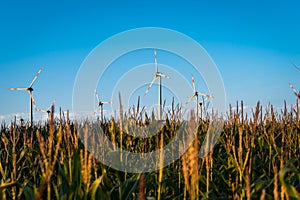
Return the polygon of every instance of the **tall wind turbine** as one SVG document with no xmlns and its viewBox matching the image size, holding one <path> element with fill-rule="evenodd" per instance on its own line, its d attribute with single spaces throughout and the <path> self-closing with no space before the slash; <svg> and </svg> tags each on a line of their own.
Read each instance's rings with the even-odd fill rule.
<svg viewBox="0 0 300 200">
<path fill-rule="evenodd" d="M 32 93 L 34 89 L 32 87 L 42 70 L 42 69 L 41 67 L 33 79 L 29 86 L 30 87 L 24 88 L 9 88 L 9 90 L 16 90 L 25 91 L 29 92 L 30 96 L 30 123 L 32 126 L 33 122 L 33 100 Z"/>
<path fill-rule="evenodd" d="M 166 75 L 165 75 L 161 72 L 158 71 L 158 65 L 156 55 L 156 48 L 154 48 L 154 58 L 156 70 L 154 77 L 152 80 L 145 93 L 144 96 L 148 93 L 152 85 L 157 78 L 158 80 L 158 110 L 158 114 L 159 120 L 161 119 L 162 107 L 162 77 L 165 78 L 170 79 L 170 77 Z"/>
<path fill-rule="evenodd" d="M 95 88 L 94 93 L 95 91 L 95 95 L 98 101 L 98 104 L 96 108 L 94 113 L 96 114 L 97 111 L 100 107 L 101 118 L 101 122 L 103 122 L 103 104 L 112 104 L 112 102 L 102 102 L 99 97 L 98 93 Z"/>
<path fill-rule="evenodd" d="M 194 93 L 192 97 L 190 97 L 188 101 L 185 103 L 187 104 L 195 98 L 196 98 L 196 111 L 197 121 L 198 119 L 198 111 L 199 99 L 199 95 L 203 97 L 207 97 L 201 101 L 203 102 L 211 98 L 213 98 L 213 96 L 211 95 L 205 94 L 197 91 L 196 89 L 194 77 L 192 74 L 192 79 L 193 89 Z"/>
</svg>

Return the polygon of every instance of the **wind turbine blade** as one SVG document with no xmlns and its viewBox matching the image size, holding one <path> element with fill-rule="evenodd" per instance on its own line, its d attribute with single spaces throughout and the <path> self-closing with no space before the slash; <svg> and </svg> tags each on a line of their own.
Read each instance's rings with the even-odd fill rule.
<svg viewBox="0 0 300 200">
<path fill-rule="evenodd" d="M 299 92 L 295 89 L 291 83 L 289 83 L 290 86 L 296 96 L 300 99 L 300 97 Z"/>
<path fill-rule="evenodd" d="M 156 48 L 154 48 L 154 60 L 156 69 L 156 73 L 158 73 L 158 66 L 156 54 Z"/>
<path fill-rule="evenodd" d="M 213 95 L 205 94 L 203 95 L 202 96 L 202 97 L 206 97 L 207 100 L 215 97 Z"/>
<path fill-rule="evenodd" d="M 208 94 L 203 94 L 205 93 L 198 92 L 198 95 L 205 97 L 212 98 L 212 96 Z"/>
<path fill-rule="evenodd" d="M 52 106 L 54 105 L 56 100 L 54 100 L 51 104 L 47 110 L 50 111 Z"/>
<path fill-rule="evenodd" d="M 29 86 L 29 88 L 31 88 L 38 77 L 42 70 L 42 69 L 41 67 L 37 73 Z"/>
<path fill-rule="evenodd" d="M 94 112 L 94 114 L 95 116 L 99 108 L 101 108 L 101 105 L 100 105 L 98 106 L 97 106 Z"/>
<path fill-rule="evenodd" d="M 48 113 L 48 110 L 36 109 L 37 113 L 38 112 Z"/>
<path fill-rule="evenodd" d="M 34 104 L 36 103 L 33 103 L 35 111 L 40 112 L 41 112 L 41 110 L 37 108 L 38 107 Z"/>
<path fill-rule="evenodd" d="M 187 102 L 184 104 L 187 104 L 193 100 L 193 98 L 197 95 L 193 95 L 193 96 L 189 98 Z"/>
<path fill-rule="evenodd" d="M 192 74 L 192 81 L 194 93 L 196 93 L 196 89 L 194 77 Z"/>
<path fill-rule="evenodd" d="M 165 75 L 162 73 L 157 74 L 161 77 L 165 78 L 170 79 L 170 77 L 166 75 Z"/>
<path fill-rule="evenodd" d="M 97 90 L 96 92 L 96 90 L 95 88 L 94 93 L 95 91 L 95 95 L 98 101 L 99 104 L 100 100 Z"/>
<path fill-rule="evenodd" d="M 102 104 L 112 104 L 112 102 L 102 102 Z"/>
<path fill-rule="evenodd" d="M 28 88 L 8 88 L 8 90 L 22 91 L 28 91 Z"/>
<path fill-rule="evenodd" d="M 38 109 L 35 101 L 33 97 L 32 93 L 30 93 L 30 97 L 32 100 L 33 105 L 35 110 L 38 112 L 46 112 L 44 113 L 48 112 L 46 110 Z"/>
<path fill-rule="evenodd" d="M 144 92 L 144 96 L 148 93 L 155 80 L 157 79 L 157 76 L 154 76 L 154 77 L 147 89 L 145 93 Z"/>
<path fill-rule="evenodd" d="M 293 65 L 297 70 L 298 71 L 300 72 L 300 68 L 295 64 L 293 62 Z"/>
</svg>

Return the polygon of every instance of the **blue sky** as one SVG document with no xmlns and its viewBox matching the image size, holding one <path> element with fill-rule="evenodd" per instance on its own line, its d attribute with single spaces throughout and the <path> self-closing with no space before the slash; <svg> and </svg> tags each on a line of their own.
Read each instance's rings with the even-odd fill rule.
<svg viewBox="0 0 300 200">
<path fill-rule="evenodd" d="M 130 29 L 144 27 L 162 27 L 178 31 L 192 38 L 204 47 L 216 64 L 222 76 L 227 96 L 227 103 L 233 103 L 237 100 L 244 100 L 244 104 L 251 107 L 259 100 L 265 105 L 270 102 L 277 107 L 281 107 L 285 99 L 290 106 L 296 100 L 288 85 L 290 81 L 295 87 L 300 89 L 299 73 L 293 68 L 292 63 L 300 65 L 300 14 L 299 10 L 300 2 L 296 0 L 280 1 L 178 1 L 51 1 L 0 1 L 0 67 L 1 71 L 0 88 L 1 103 L 0 108 L 1 119 L 7 119 L 11 114 L 20 113 L 24 115 L 28 115 L 28 94 L 24 92 L 7 91 L 8 87 L 26 87 L 40 67 L 44 68 L 35 84 L 34 96 L 39 108 L 48 108 L 52 101 L 56 99 L 56 105 L 65 109 L 72 109 L 72 94 L 75 78 L 81 64 L 89 53 L 100 43 L 113 35 Z M 141 64 L 145 62 L 153 62 L 153 55 L 146 50 Z M 158 60 L 168 64 L 167 55 L 160 51 Z M 100 92 L 106 97 L 110 95 L 110 91 L 99 87 Z M 144 78 L 151 82 L 152 75 Z M 107 78 L 115 74 L 110 73 Z"/>
</svg>

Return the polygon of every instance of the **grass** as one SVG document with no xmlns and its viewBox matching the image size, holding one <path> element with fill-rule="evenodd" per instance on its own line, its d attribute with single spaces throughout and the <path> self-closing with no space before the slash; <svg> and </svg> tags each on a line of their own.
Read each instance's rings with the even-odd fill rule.
<svg viewBox="0 0 300 200">
<path fill-rule="evenodd" d="M 97 140 L 83 140 L 79 138 L 95 138 L 92 131 L 101 128 L 112 143 L 128 151 L 142 153 L 150 152 L 167 144 L 175 137 L 179 126 L 183 123 L 178 110 L 172 110 L 166 117 L 166 123 L 159 133 L 148 138 L 139 138 L 126 134 L 131 127 L 129 122 L 143 126 L 156 122 L 155 116 L 143 115 L 139 113 L 120 113 L 123 125 L 120 129 L 120 122 L 113 119 L 102 122 L 88 122 L 79 124 L 69 121 L 68 115 L 63 119 L 55 121 L 51 114 L 47 123 L 34 125 L 13 123 L 1 125 L 0 140 L 0 199 L 165 199 L 279 199 L 300 199 L 300 131 L 299 112 L 294 109 L 288 110 L 286 106 L 279 114 L 270 106 L 263 110 L 258 102 L 251 118 L 243 112 L 242 106 L 229 109 L 220 138 L 211 152 L 205 158 L 198 158 L 199 147 L 203 142 L 209 126 L 209 120 L 202 119 L 195 124 L 192 116 L 186 128 L 187 132 L 191 132 L 198 138 L 189 147 L 182 157 L 162 169 L 163 155 L 159 155 L 159 162 L 155 164 L 161 167 L 157 171 L 138 174 L 119 171 L 103 164 L 93 157 L 86 147 L 91 144 L 97 149 Z M 126 159 L 126 157 L 121 157 L 117 159 Z M 135 165 L 134 161 L 128 163 Z"/>
</svg>

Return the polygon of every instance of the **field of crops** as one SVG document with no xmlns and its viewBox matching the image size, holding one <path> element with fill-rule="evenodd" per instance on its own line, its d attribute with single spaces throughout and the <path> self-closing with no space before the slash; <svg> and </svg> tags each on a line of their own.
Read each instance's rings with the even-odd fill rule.
<svg viewBox="0 0 300 200">
<path fill-rule="evenodd" d="M 199 148 L 203 141 L 209 126 L 209 120 L 201 119 L 197 123 L 197 130 L 194 134 L 199 138 L 192 143 L 184 155 L 169 165 L 153 172 L 137 173 L 130 173 L 116 170 L 101 163 L 85 148 L 87 141 L 80 140 L 80 134 L 90 138 L 90 130 L 101 128 L 112 143 L 125 150 L 138 153 L 149 152 L 162 147 L 170 142 L 175 135 L 178 128 L 182 123 L 178 112 L 174 110 L 167 115 L 165 125 L 157 135 L 147 138 L 138 138 L 126 134 L 126 127 L 119 125 L 125 121 L 133 119 L 136 124 L 143 126 L 156 121 L 155 116 L 139 115 L 132 113 L 120 113 L 120 120 L 109 119 L 104 122 L 89 122 L 78 124 L 68 120 L 68 115 L 55 120 L 50 116 L 47 124 L 36 124 L 32 127 L 27 124 L 22 124 L 14 122 L 8 125 L 2 123 L 0 137 L 0 199 L 163 199 L 300 199 L 300 124 L 298 112 L 293 108 L 275 112 L 272 107 L 262 108 L 258 103 L 251 116 L 245 115 L 241 106 L 229 109 L 225 120 L 222 133 L 212 151 L 205 158 L 198 158 Z M 159 162 L 163 162 L 163 156 Z"/>
</svg>

